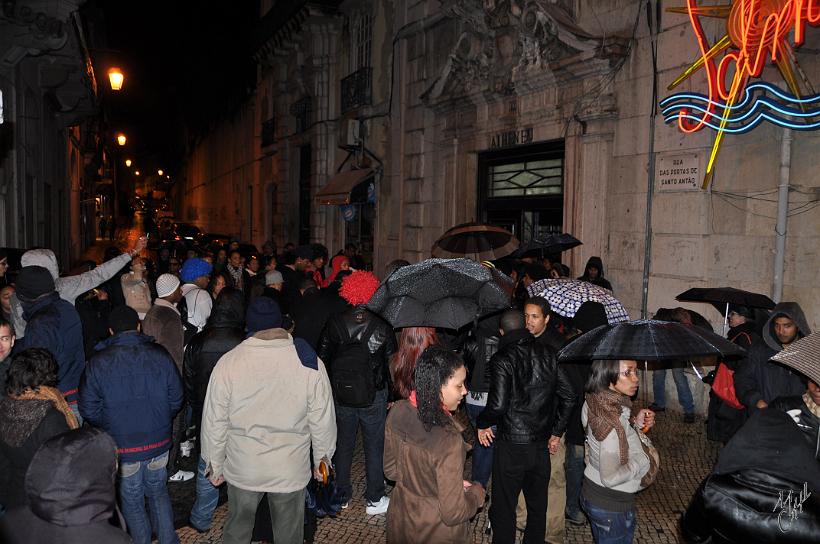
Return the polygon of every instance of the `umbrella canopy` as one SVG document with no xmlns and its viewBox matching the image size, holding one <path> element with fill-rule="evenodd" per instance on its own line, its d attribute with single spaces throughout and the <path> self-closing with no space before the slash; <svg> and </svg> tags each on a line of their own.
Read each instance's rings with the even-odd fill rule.
<svg viewBox="0 0 820 544">
<path fill-rule="evenodd" d="M 568 279 L 544 279 L 533 283 L 527 289 L 530 296 L 541 296 L 549 302 L 553 311 L 565 317 L 573 317 L 583 303 L 587 301 L 598 302 L 604 306 L 608 322 L 612 324 L 629 320 L 628 312 L 609 290 L 585 281 Z"/>
<path fill-rule="evenodd" d="M 811 379 L 815 384 L 820 385 L 820 333 L 814 333 L 794 342 L 772 357 L 771 360 L 779 362 L 790 367 Z"/>
<path fill-rule="evenodd" d="M 540 238 L 535 238 L 524 244 L 515 252 L 515 256 L 519 257 L 532 256 L 539 256 L 543 259 L 543 256 L 563 252 L 578 246 L 582 245 L 582 242 L 570 234 L 566 233 L 556 234 L 552 233 Z"/>
<path fill-rule="evenodd" d="M 653 320 L 637 320 L 611 325 L 604 325 L 582 335 L 563 348 L 559 354 L 559 361 L 584 360 L 611 360 L 620 359 L 644 361 L 653 360 L 658 361 L 677 360 L 710 355 L 725 357 L 744 354 L 743 349 L 720 336 L 695 326 L 684 325 L 679 323 Z"/>
<path fill-rule="evenodd" d="M 472 223 L 465 223 L 454 227 L 445 232 L 432 246 L 432 256 L 438 258 L 448 258 L 469 257 L 477 261 L 498 259 L 511 254 L 518 248 L 520 244 L 517 238 L 510 232 L 500 227 L 486 224 Z"/>
<path fill-rule="evenodd" d="M 503 284 L 497 280 L 489 269 L 470 259 L 429 259 L 419 263 L 400 268 L 384 281 L 368 303 L 368 308 L 380 315 L 394 327 L 423 326 L 457 329 L 469 323 L 478 317 L 509 307 L 510 299 Z"/>
<path fill-rule="evenodd" d="M 775 304 L 770 298 L 762 294 L 742 290 L 729 287 L 718 287 L 716 288 L 692 288 L 676 296 L 676 299 L 680 301 L 695 302 L 702 302 L 711 303 L 719 312 L 723 313 L 727 304 L 732 305 L 769 309 L 774 308 Z"/>
</svg>

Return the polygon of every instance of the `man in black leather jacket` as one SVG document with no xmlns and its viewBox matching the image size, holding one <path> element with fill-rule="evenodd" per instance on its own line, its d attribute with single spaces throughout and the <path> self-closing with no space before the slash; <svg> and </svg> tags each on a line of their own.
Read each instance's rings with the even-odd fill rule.
<svg viewBox="0 0 820 544">
<path fill-rule="evenodd" d="M 336 406 L 337 438 L 336 452 L 333 460 L 336 471 L 336 486 L 343 498 L 342 507 L 346 508 L 352 493 L 350 474 L 358 426 L 362 425 L 366 475 L 366 514 L 373 515 L 386 512 L 389 500 L 385 493 L 383 465 L 384 435 L 388 393 L 390 389 L 389 358 L 397 351 L 395 335 L 391 326 L 377 315 L 366 309 L 365 305 L 378 286 L 378 281 L 369 272 L 357 271 L 344 279 L 340 294 L 353 308 L 331 316 L 320 338 L 318 354 L 326 366 L 330 377 Z M 344 358 L 346 367 L 357 353 L 362 357 L 361 368 L 369 368 L 372 375 L 372 382 L 366 385 L 374 392 L 370 404 L 355 406 L 347 405 L 339 393 L 341 362 Z"/>
<path fill-rule="evenodd" d="M 199 452 L 199 435 L 201 428 L 202 413 L 211 373 L 221 357 L 241 343 L 245 338 L 245 308 L 243 291 L 227 286 L 219 293 L 204 329 L 195 335 L 185 348 L 183 364 L 185 395 L 192 409 L 191 423 L 197 438 L 196 452 Z M 190 525 L 201 533 L 209 530 L 218 501 L 219 495 L 218 489 L 212 485 L 205 474 L 206 468 L 205 461 L 199 456 L 197 479 L 197 495 L 190 517 Z"/>
<path fill-rule="evenodd" d="M 515 539 L 515 511 L 519 493 L 523 490 L 528 514 L 523 543 L 544 543 L 546 526 L 547 493 L 550 471 L 550 452 L 555 451 L 567 425 L 573 407 L 577 399 L 563 369 L 558 366 L 556 354 L 552 349 L 535 339 L 525 327 L 524 316 L 520 311 L 509 310 L 503 314 L 500 323 L 502 337 L 497 351 L 490 361 L 490 392 L 486 408 L 478 417 L 479 439 L 486 446 L 495 439 L 493 475 L 492 506 L 490 512 L 494 543 L 512 543 Z M 497 432 L 493 433 L 489 427 L 497 424 Z"/>
</svg>

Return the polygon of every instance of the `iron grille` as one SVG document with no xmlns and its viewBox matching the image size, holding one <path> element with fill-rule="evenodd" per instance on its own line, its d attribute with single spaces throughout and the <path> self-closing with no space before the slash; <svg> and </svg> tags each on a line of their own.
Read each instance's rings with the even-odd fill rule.
<svg viewBox="0 0 820 544">
<path fill-rule="evenodd" d="M 341 80 L 341 111 L 344 113 L 371 104 L 371 92 L 372 68 L 364 67 L 354 72 Z"/>
</svg>

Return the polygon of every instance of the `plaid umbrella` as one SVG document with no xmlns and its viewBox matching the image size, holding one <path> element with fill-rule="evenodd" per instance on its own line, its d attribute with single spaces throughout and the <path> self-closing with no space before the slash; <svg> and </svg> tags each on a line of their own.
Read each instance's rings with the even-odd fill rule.
<svg viewBox="0 0 820 544">
<path fill-rule="evenodd" d="M 500 276 L 494 276 L 489 269 L 470 259 L 429 259 L 419 263 L 399 268 L 385 280 L 370 300 L 367 307 L 380 315 L 394 327 L 423 326 L 457 329 L 484 315 L 509 307 L 510 297 Z"/>
<path fill-rule="evenodd" d="M 519 247 L 519 241 L 513 234 L 505 229 L 493 225 L 474 223 L 464 223 L 447 230 L 434 244 L 431 250 L 432 256 L 438 258 L 447 258 L 470 257 L 477 261 L 498 259 L 511 254 Z"/>
<path fill-rule="evenodd" d="M 630 320 L 628 313 L 621 303 L 614 297 L 611 291 L 585 281 L 568 279 L 544 279 L 533 283 L 527 289 L 530 296 L 541 296 L 549 302 L 553 311 L 565 317 L 573 317 L 582 304 L 587 301 L 597 302 L 603 305 L 607 316 L 608 323 L 612 324 Z"/>
<path fill-rule="evenodd" d="M 792 368 L 811 379 L 815 384 L 820 385 L 820 333 L 814 333 L 794 342 L 772 357 L 771 360 L 777 361 Z"/>
<path fill-rule="evenodd" d="M 726 357 L 744 354 L 743 349 L 720 336 L 699 327 L 672 322 L 652 320 L 637 320 L 622 323 L 605 325 L 594 329 L 582 335 L 563 348 L 559 354 L 559 361 L 582 360 L 609 360 L 622 359 L 644 361 L 660 361 L 683 360 L 694 357 L 709 356 Z"/>
</svg>

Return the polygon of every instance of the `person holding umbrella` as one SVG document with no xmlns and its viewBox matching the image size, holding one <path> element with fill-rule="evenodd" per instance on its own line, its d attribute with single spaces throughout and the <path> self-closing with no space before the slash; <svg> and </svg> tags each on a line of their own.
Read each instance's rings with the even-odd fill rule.
<svg viewBox="0 0 820 544">
<path fill-rule="evenodd" d="M 586 401 L 582 409 L 582 421 L 587 431 L 588 457 L 582 490 L 582 505 L 590 519 L 594 539 L 597 544 L 612 543 L 632 543 L 636 526 L 635 494 L 652 483 L 657 473 L 659 461 L 656 451 L 644 441 L 642 429 L 650 429 L 655 423 L 655 413 L 648 409 L 640 410 L 634 420 L 630 421 L 631 397 L 636 394 L 639 380 L 636 360 L 594 360 L 586 388 Z"/>
</svg>

